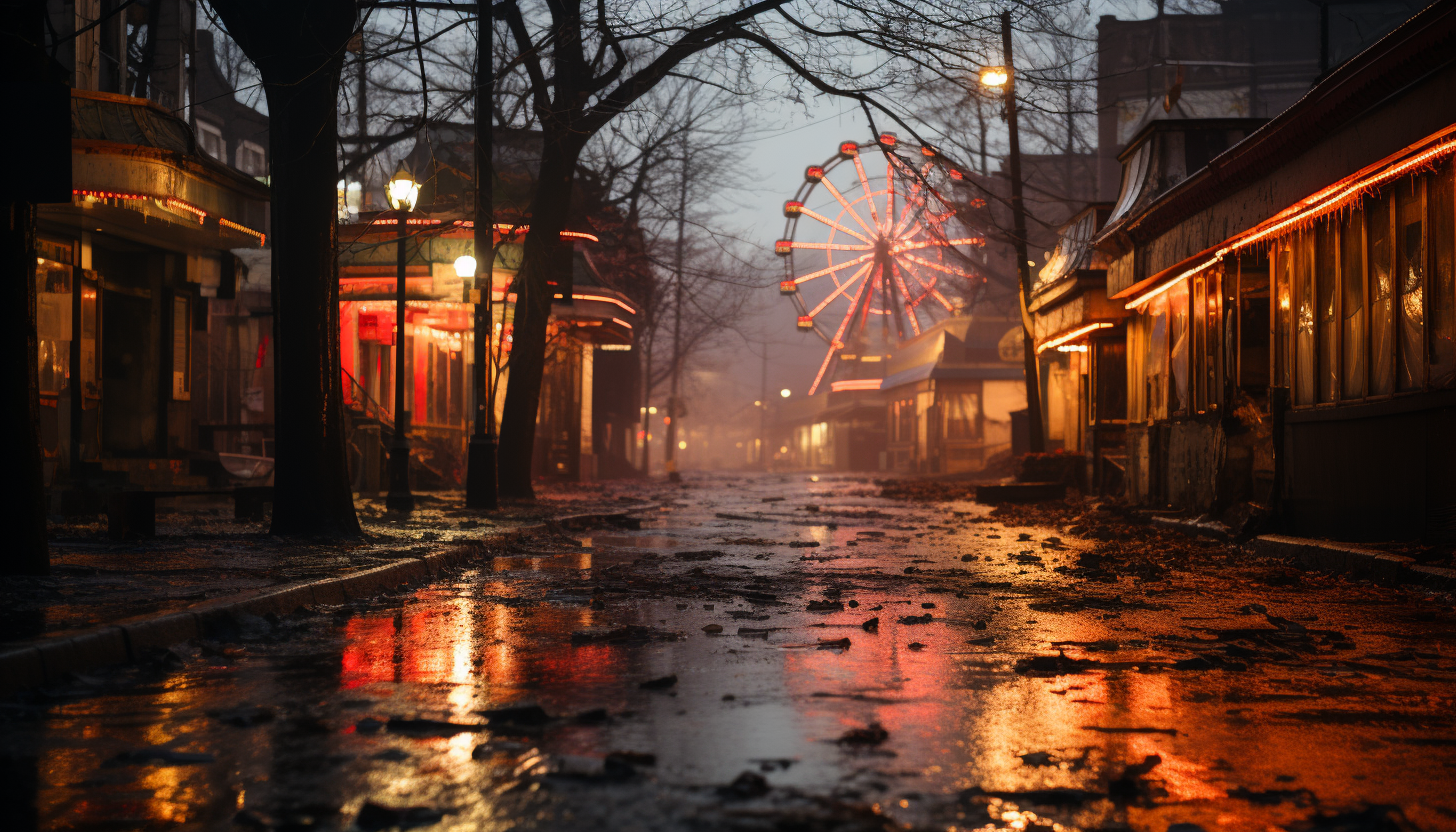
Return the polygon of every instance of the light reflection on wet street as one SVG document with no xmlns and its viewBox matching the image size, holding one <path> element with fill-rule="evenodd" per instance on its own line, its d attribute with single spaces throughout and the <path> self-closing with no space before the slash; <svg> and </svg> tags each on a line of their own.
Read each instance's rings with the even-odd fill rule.
<svg viewBox="0 0 1456 832">
<path fill-rule="evenodd" d="M 1144 830 L 1456 830 L 1456 665 L 1450 597 L 1293 574 L 1221 544 L 1155 536 L 1097 542 L 1092 532 L 1118 525 L 1064 515 L 1058 528 L 964 502 L 914 503 L 885 499 L 865 480 L 767 476 L 689 479 L 688 487 L 614 486 L 658 502 L 641 531 L 601 529 L 511 547 L 446 580 L 334 608 L 315 608 L 279 620 L 247 619 L 209 641 L 180 645 L 148 666 L 78 678 L 73 685 L 0 705 L 7 811 L 20 811 L 20 826 L 63 829 L 767 829 Z"/>
</svg>

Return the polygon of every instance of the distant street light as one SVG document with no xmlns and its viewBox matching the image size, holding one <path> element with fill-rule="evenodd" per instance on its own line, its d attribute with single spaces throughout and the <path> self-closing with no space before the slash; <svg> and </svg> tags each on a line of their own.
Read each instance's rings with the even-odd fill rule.
<svg viewBox="0 0 1456 832">
<path fill-rule="evenodd" d="M 396 213 L 397 235 L 396 308 L 393 354 L 394 396 L 394 420 L 393 435 L 389 452 L 389 489 L 386 499 L 386 509 L 411 512 L 415 505 L 409 484 L 409 462 L 411 450 L 407 436 L 409 421 L 405 408 L 403 366 L 406 341 L 406 242 L 407 214 L 413 211 L 419 194 L 419 185 L 414 180 L 407 166 L 402 164 L 387 184 L 386 191 L 390 206 Z"/>
<path fill-rule="evenodd" d="M 786 398 L 790 397 L 791 391 L 787 388 L 785 388 L 780 390 L 780 395 L 782 398 Z"/>
<path fill-rule="evenodd" d="M 477 267 L 477 262 L 476 258 L 470 255 L 462 255 L 454 261 L 454 269 L 458 277 L 465 279 L 474 277 Z"/>
<path fill-rule="evenodd" d="M 1010 74 L 1007 68 L 998 66 L 983 68 L 980 73 L 980 81 L 982 85 L 991 88 L 999 88 L 1005 85 L 1010 78 Z"/>
</svg>

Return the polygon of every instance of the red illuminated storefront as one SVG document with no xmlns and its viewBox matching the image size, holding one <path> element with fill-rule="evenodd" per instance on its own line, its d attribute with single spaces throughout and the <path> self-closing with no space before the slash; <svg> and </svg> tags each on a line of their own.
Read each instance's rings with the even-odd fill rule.
<svg viewBox="0 0 1456 832">
<path fill-rule="evenodd" d="M 402 331 L 396 319 L 397 227 L 390 215 L 362 216 L 359 223 L 340 227 L 340 345 L 344 395 L 349 414 L 356 489 L 368 493 L 379 489 L 385 448 L 394 424 L 394 357 L 403 331 L 405 398 L 414 450 L 412 474 L 418 488 L 460 488 L 473 411 L 474 297 L 478 297 L 474 277 L 459 274 L 455 264 L 459 257 L 473 254 L 473 223 L 448 215 L 416 214 L 410 219 L 405 237 L 407 306 Z M 537 474 L 587 480 L 595 474 L 594 434 L 606 428 L 592 416 L 595 357 L 601 348 L 630 351 L 639 313 L 634 302 L 597 282 L 590 249 L 597 238 L 584 232 L 565 232 L 562 244 L 571 248 L 573 268 L 553 306 L 546 369 L 538 418 Z M 514 293 L 510 289 L 520 263 L 523 229 L 499 227 L 492 270 L 493 335 L 490 347 L 499 357 L 501 394 L 496 403 L 498 414 L 508 387 Z M 610 430 L 626 433 L 636 426 L 621 425 Z"/>
</svg>

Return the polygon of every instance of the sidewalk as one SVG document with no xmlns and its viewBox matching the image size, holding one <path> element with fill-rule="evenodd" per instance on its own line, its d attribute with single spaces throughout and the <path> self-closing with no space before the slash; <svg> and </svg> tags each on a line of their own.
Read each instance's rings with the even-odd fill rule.
<svg viewBox="0 0 1456 832">
<path fill-rule="evenodd" d="M 572 526 L 626 522 L 626 513 L 650 508 L 647 503 L 564 489 L 543 493 L 537 505 L 505 507 L 489 514 L 463 509 L 459 493 L 418 494 L 418 510 L 406 519 L 385 515 L 382 499 L 360 499 L 356 503 L 364 540 L 335 544 L 289 541 L 266 534 L 266 523 L 236 522 L 226 500 L 203 498 L 179 500 L 169 515 L 160 507 L 156 537 L 132 542 L 108 540 L 105 521 L 51 525 L 52 574 L 42 578 L 10 578 L 0 584 L 0 694 L 61 680 L 68 673 L 139 659 L 146 651 L 200 635 L 212 620 L 237 614 L 285 613 L 305 604 L 336 603 L 428 577 L 476 558 L 489 546 Z"/>
</svg>

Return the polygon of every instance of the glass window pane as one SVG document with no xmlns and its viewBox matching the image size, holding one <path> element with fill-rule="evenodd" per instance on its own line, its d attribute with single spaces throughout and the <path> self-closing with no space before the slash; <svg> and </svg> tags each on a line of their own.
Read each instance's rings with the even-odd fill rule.
<svg viewBox="0 0 1456 832">
<path fill-rule="evenodd" d="M 1239 373 L 1238 384 L 1253 395 L 1261 395 L 1270 382 L 1270 263 L 1258 253 L 1242 255 L 1239 266 L 1239 352 L 1237 364 L 1230 364 L 1230 373 L 1236 365 Z"/>
<path fill-rule="evenodd" d="M 1332 219 L 1319 223 L 1315 237 L 1316 289 L 1318 337 L 1318 356 L 1319 402 L 1333 402 L 1338 398 L 1339 380 L 1338 303 L 1336 262 L 1338 255 L 1335 228 Z"/>
<path fill-rule="evenodd" d="M 1366 205 L 1366 238 L 1368 261 L 1367 277 L 1370 294 L 1370 395 L 1384 395 L 1394 391 L 1394 278 L 1393 249 L 1391 242 L 1391 197 L 1388 191 L 1368 201 Z"/>
<path fill-rule="evenodd" d="M 1274 385 L 1289 387 L 1291 382 L 1289 347 L 1291 340 L 1290 320 L 1292 307 L 1291 296 L 1292 272 L 1292 238 L 1284 238 L 1278 242 L 1274 258 L 1275 292 L 1274 371 Z"/>
<path fill-rule="evenodd" d="M 1424 222 L 1420 179 L 1410 178 L 1396 184 L 1397 236 L 1399 293 L 1399 320 L 1398 381 L 1400 390 L 1413 390 L 1423 387 L 1424 335 L 1424 273 L 1425 269 Z"/>
<path fill-rule="evenodd" d="M 1168 339 L 1168 292 L 1164 292 L 1149 303 L 1148 337 L 1146 343 L 1146 398 L 1147 418 L 1154 420 L 1168 418 L 1168 363 L 1167 359 Z"/>
<path fill-rule="evenodd" d="M 1365 275 L 1363 249 L 1363 214 L 1356 209 L 1344 215 L 1341 233 L 1341 262 L 1343 333 L 1343 397 L 1347 399 L 1363 398 L 1366 391 L 1366 342 Z"/>
<path fill-rule="evenodd" d="M 979 395 L 969 392 L 956 392 L 954 393 L 942 393 L 942 401 L 946 422 L 946 438 L 951 439 L 977 439 L 976 422 L 979 411 Z"/>
<path fill-rule="evenodd" d="M 1428 182 L 1428 197 L 1434 267 L 1430 280 L 1430 369 L 1432 386 L 1444 387 L 1456 384 L 1456 338 L 1456 164 L 1449 158 Z"/>
<path fill-rule="evenodd" d="M 1164 294 L 1168 297 L 1169 337 L 1169 360 L 1172 383 L 1169 396 L 1168 413 L 1173 414 L 1187 411 L 1189 404 L 1189 371 L 1190 339 L 1188 315 L 1189 311 L 1189 282 L 1184 280 Z"/>
<path fill-rule="evenodd" d="M 1295 277 L 1295 336 L 1296 370 L 1294 382 L 1294 404 L 1299 405 L 1309 405 L 1315 403 L 1315 366 L 1316 362 L 1315 341 L 1314 257 L 1312 252 L 1314 237 L 1313 233 L 1302 233 L 1297 238 L 1294 261 Z"/>
</svg>

